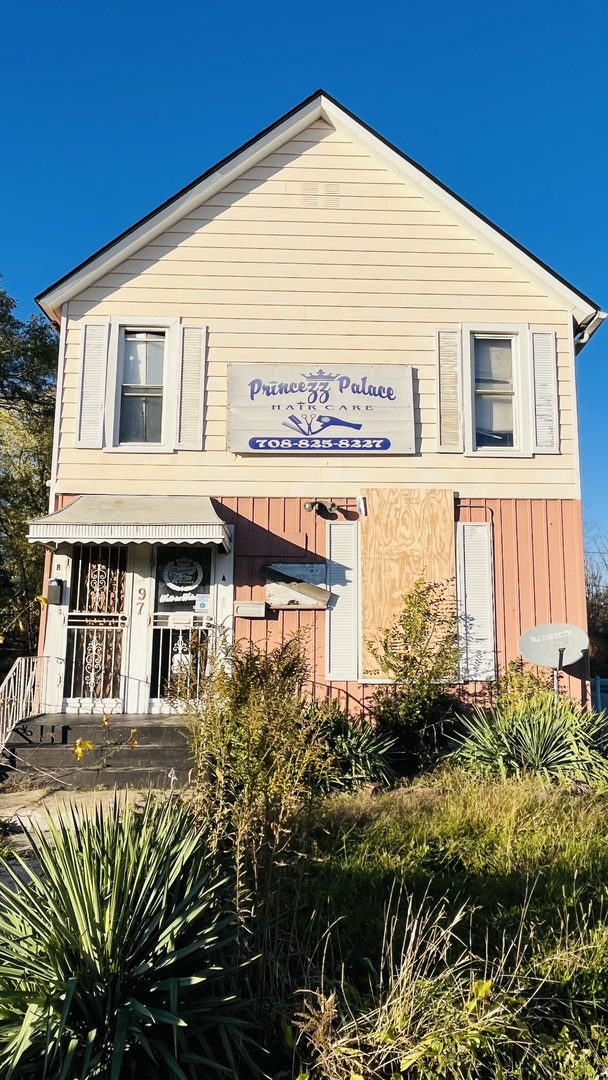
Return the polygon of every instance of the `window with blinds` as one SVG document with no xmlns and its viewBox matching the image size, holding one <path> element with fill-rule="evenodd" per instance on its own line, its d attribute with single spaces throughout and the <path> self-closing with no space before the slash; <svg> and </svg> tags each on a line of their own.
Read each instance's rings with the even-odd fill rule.
<svg viewBox="0 0 608 1080">
<path fill-rule="evenodd" d="M 473 339 L 474 395 L 475 448 L 496 447 L 513 447 L 515 443 L 514 374 L 513 339 L 509 337 L 498 337 L 474 334 Z"/>
<path fill-rule="evenodd" d="M 165 358 L 165 331 L 142 331 L 125 329 L 122 340 L 123 357 L 119 428 L 119 443 L 162 443 L 163 390 Z"/>
</svg>

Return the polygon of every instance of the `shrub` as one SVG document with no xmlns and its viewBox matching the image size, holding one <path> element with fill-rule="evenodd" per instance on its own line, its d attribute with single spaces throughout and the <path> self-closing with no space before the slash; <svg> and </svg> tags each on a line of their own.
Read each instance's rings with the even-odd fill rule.
<svg viewBox="0 0 608 1080">
<path fill-rule="evenodd" d="M 608 744 L 605 715 L 592 712 L 570 698 L 554 698 L 553 692 L 547 691 L 536 692 L 533 696 L 512 699 L 489 709 L 475 708 L 471 716 L 462 719 L 462 733 L 457 739 L 456 761 L 464 767 L 480 774 L 492 774 L 505 777 L 533 774 L 552 780 L 564 780 L 605 785 L 608 780 L 608 762 L 605 755 Z"/>
<path fill-rule="evenodd" d="M 19 869 L 3 866 L 13 885 L 0 884 L 0 1072 L 3 1077 L 45 1076 L 48 1080 L 145 1075 L 153 1080 L 190 1077 L 219 1073 L 237 1076 L 243 1026 L 230 995 L 230 964 L 235 932 L 225 881 L 219 877 L 204 841 L 188 813 L 175 797 L 161 804 L 149 797 L 140 814 L 129 804 L 103 812 L 99 807 L 93 820 L 74 808 L 57 824 L 47 821 L 48 837 L 36 827 L 28 833 L 40 870 L 20 862 Z"/>
<path fill-rule="evenodd" d="M 489 685 L 489 696 L 491 704 L 497 708 L 509 707 L 528 700 L 553 689 L 553 673 L 546 670 L 532 668 L 521 659 L 511 661 L 495 681 Z"/>
<path fill-rule="evenodd" d="M 421 764 L 434 756 L 441 741 L 443 720 L 453 712 L 454 700 L 447 692 L 447 686 L 457 679 L 459 656 L 455 599 L 450 582 L 430 583 L 420 577 L 403 597 L 403 607 L 396 621 L 367 646 L 382 674 L 390 680 L 390 686 L 381 686 L 375 691 L 370 712 L 380 729 L 391 733 L 399 739 L 404 770 Z"/>
<path fill-rule="evenodd" d="M 211 829 L 218 848 L 228 843 L 247 853 L 248 867 L 257 870 L 261 860 L 273 857 L 287 842 L 293 821 L 331 767 L 314 712 L 310 712 L 303 689 L 309 674 L 301 640 L 295 637 L 267 652 L 252 644 L 233 644 L 212 660 L 196 700 L 186 701 L 185 708 L 197 770 L 194 786 L 194 806 Z"/>
</svg>

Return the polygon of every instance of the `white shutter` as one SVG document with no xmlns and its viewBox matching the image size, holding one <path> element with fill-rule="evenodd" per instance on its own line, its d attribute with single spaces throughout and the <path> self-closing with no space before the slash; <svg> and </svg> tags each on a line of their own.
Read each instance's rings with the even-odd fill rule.
<svg viewBox="0 0 608 1080">
<path fill-rule="evenodd" d="M 204 391 L 207 332 L 207 327 L 184 326 L 182 330 L 181 345 L 177 429 L 177 447 L 183 449 L 202 450 L 203 439 Z"/>
<path fill-rule="evenodd" d="M 76 446 L 84 448 L 101 448 L 103 444 L 103 428 L 109 324 L 94 324 L 90 323 L 83 326 L 79 398 L 76 437 Z"/>
<path fill-rule="evenodd" d="M 457 523 L 457 581 L 459 617 L 460 671 L 462 681 L 492 681 L 496 676 L 494 590 L 492 544 L 492 526 L 488 523 Z"/>
<path fill-rule="evenodd" d="M 559 452 L 559 425 L 555 334 L 551 331 L 533 331 L 532 336 L 532 353 L 534 396 L 534 420 L 535 424 L 534 451 L 540 453 Z"/>
<path fill-rule="evenodd" d="M 461 366 L 460 353 L 460 333 L 456 330 L 439 330 L 437 337 L 437 445 L 439 450 L 445 452 L 463 452 L 462 420 L 460 402 L 460 370 Z"/>
<path fill-rule="evenodd" d="M 327 677 L 334 681 L 358 680 L 359 635 L 358 522 L 327 522 L 327 583 L 332 594 L 327 613 Z"/>
</svg>

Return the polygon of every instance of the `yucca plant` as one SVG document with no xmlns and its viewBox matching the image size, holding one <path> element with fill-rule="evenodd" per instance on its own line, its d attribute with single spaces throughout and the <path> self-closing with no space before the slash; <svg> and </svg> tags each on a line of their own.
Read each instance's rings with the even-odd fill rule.
<svg viewBox="0 0 608 1080">
<path fill-rule="evenodd" d="M 39 1077 L 48 1080 L 83 1080 L 97 1076 L 113 1080 L 145 1075 L 150 1080 L 194 1078 L 218 1073 L 237 1076 L 244 1026 L 230 992 L 231 949 L 235 936 L 229 883 L 218 873 L 201 833 L 177 796 L 162 802 L 149 796 L 142 810 L 115 802 L 108 810 L 97 809 L 93 819 L 73 807 L 56 823 L 49 819 L 45 831 L 35 827 L 27 831 L 39 870 L 19 860 L 3 865 L 12 884 L 0 884 L 0 1075 L 4 1078 Z"/>
<path fill-rule="evenodd" d="M 326 772 L 318 778 L 320 787 L 324 790 L 340 789 L 347 790 L 355 789 L 369 783 L 387 787 L 395 781 L 395 772 L 390 761 L 397 741 L 394 736 L 379 731 L 368 721 L 350 716 L 336 699 L 311 701 L 307 711 L 308 716 L 313 722 L 328 765 Z"/>
<path fill-rule="evenodd" d="M 584 706 L 567 697 L 555 699 L 551 691 L 537 693 L 526 700 L 518 700 L 487 709 L 476 707 L 471 716 L 462 720 L 463 732 L 456 740 L 458 747 L 454 757 L 462 766 L 482 774 L 505 776 L 533 774 L 552 780 L 564 780 L 606 785 L 608 780 L 606 715 L 587 711 Z"/>
</svg>

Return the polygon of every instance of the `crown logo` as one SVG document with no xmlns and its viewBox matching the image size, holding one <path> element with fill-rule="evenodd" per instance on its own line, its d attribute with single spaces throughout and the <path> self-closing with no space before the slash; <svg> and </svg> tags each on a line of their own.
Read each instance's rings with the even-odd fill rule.
<svg viewBox="0 0 608 1080">
<path fill-rule="evenodd" d="M 312 372 L 308 374 L 301 373 L 306 380 L 322 381 L 336 381 L 340 376 L 336 374 L 328 373 L 324 372 L 321 368 L 316 372 Z"/>
</svg>

